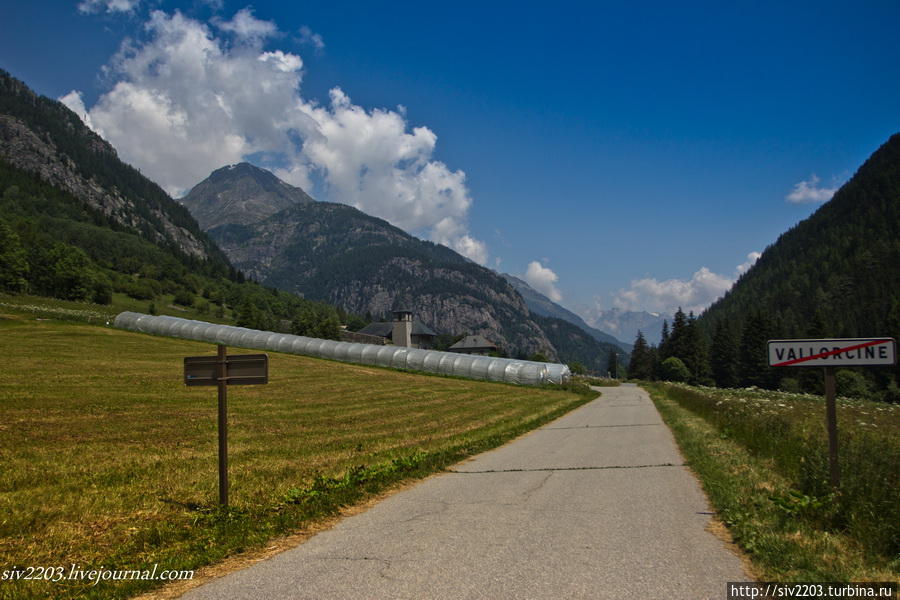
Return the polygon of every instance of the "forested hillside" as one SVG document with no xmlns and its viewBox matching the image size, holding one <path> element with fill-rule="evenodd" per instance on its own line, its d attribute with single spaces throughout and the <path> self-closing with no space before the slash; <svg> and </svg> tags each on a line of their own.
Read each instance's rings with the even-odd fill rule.
<svg viewBox="0 0 900 600">
<path fill-rule="evenodd" d="M 337 337 L 338 314 L 335 309 L 243 280 L 244 276 L 231 266 L 223 252 L 201 230 L 188 211 L 133 168 L 121 162 L 111 146 L 83 125 L 78 117 L 59 102 L 36 95 L 22 83 L 0 71 L 0 293 L 37 295 L 109 305 L 118 297 L 141 302 L 143 311 L 182 315 L 187 309 L 211 319 L 265 329 L 296 330 L 301 333 L 310 328 L 329 337 Z"/>
<path fill-rule="evenodd" d="M 631 367 L 641 374 L 669 378 L 659 370 L 666 358 L 675 357 L 687 368 L 686 379 L 729 387 L 745 385 L 793 390 L 819 391 L 822 376 L 814 369 L 774 369 L 767 367 L 766 341 L 781 338 L 882 337 L 900 338 L 900 134 L 895 134 L 864 163 L 855 175 L 823 207 L 779 237 L 725 295 L 696 320 L 677 314 L 668 341 L 665 335 L 656 355 L 655 372 L 649 365 L 648 354 L 636 344 Z M 849 394 L 900 401 L 897 368 L 870 368 L 838 372 L 838 384 Z M 690 342 L 682 344 L 684 332 L 689 332 Z M 677 333 L 679 341 L 673 349 L 672 339 Z"/>
<path fill-rule="evenodd" d="M 130 229 L 155 243 L 170 247 L 173 251 L 193 260 L 196 266 L 206 262 L 221 272 L 228 268 L 225 256 L 201 230 L 188 211 L 165 193 L 159 186 L 119 159 L 114 148 L 83 124 L 79 117 L 60 102 L 36 94 L 22 83 L 0 69 L 0 160 L 33 174 L 54 187 L 66 191 L 83 203 L 106 218 L 106 223 Z"/>
<path fill-rule="evenodd" d="M 823 336 L 846 337 L 887 335 L 900 332 L 900 171 L 900 133 L 887 141 L 830 200 L 812 215 L 779 237 L 724 297 L 709 308 L 698 321 L 710 336 L 718 322 L 729 319 L 735 327 L 741 327 L 754 312 L 763 315 L 777 333 L 785 337 Z"/>
</svg>

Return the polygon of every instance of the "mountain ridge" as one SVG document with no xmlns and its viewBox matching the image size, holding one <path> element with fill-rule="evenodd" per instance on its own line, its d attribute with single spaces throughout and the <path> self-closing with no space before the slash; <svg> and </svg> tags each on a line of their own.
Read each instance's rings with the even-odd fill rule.
<svg viewBox="0 0 900 600">
<path fill-rule="evenodd" d="M 596 312 L 593 317 L 588 319 L 593 325 L 606 331 L 611 331 L 625 339 L 636 339 L 638 331 L 642 332 L 648 344 L 659 344 L 661 337 L 662 322 L 668 318 L 664 315 L 645 311 L 622 310 L 617 307 Z"/>
<path fill-rule="evenodd" d="M 783 322 L 782 331 L 787 335 L 818 334 L 849 337 L 881 335 L 891 312 L 900 309 L 900 241 L 896 229 L 900 221 L 900 132 L 893 135 L 865 161 L 852 178 L 811 215 L 780 235 L 774 243 L 767 247 L 755 264 L 741 276 L 732 288 L 701 315 L 699 322 L 709 329 L 711 323 L 725 317 L 743 319 L 751 307 Z"/>
<path fill-rule="evenodd" d="M 522 296 L 532 313 L 569 322 L 584 331 L 596 340 L 603 343 L 615 345 L 627 353 L 631 353 L 632 345 L 618 339 L 614 336 L 606 332 L 590 326 L 579 316 L 551 300 L 533 288 L 525 281 L 520 278 L 503 272 L 501 276 L 505 278 Z"/>
<path fill-rule="evenodd" d="M 558 354 L 544 332 L 531 318 L 525 301 L 505 279 L 442 245 L 418 239 L 391 224 L 343 204 L 315 201 L 294 203 L 285 208 L 261 191 L 257 196 L 230 204 L 229 222 L 209 226 L 207 231 L 220 245 L 236 266 L 261 283 L 330 303 L 357 314 L 369 314 L 377 318 L 399 306 L 414 311 L 424 323 L 439 333 L 484 335 L 514 355 L 541 353 L 555 359 Z M 226 186 L 229 176 L 240 182 L 242 194 L 253 193 L 247 170 L 266 171 L 248 164 L 239 170 L 225 168 L 214 171 L 217 186 Z M 205 192 L 202 200 L 193 192 L 181 200 L 190 210 L 200 206 L 215 207 L 217 194 L 209 194 L 208 178 L 193 188 Z M 257 174 L 264 179 L 275 175 Z M 247 207 L 258 207 L 252 213 Z"/>
<path fill-rule="evenodd" d="M 163 189 L 120 160 L 114 148 L 82 123 L 79 117 L 60 102 L 38 95 L 5 72 L 0 72 L 0 293 L 25 294 L 106 305 L 155 314 L 190 316 L 254 328 L 288 332 L 300 325 L 316 329 L 325 337 L 339 337 L 338 310 L 245 280 L 184 206 L 169 197 Z"/>
<path fill-rule="evenodd" d="M 812 392 L 821 381 L 807 369 L 769 369 L 764 351 L 766 339 L 900 337 L 900 238 L 897 234 L 900 223 L 900 134 L 894 134 L 860 166 L 855 175 L 815 212 L 779 236 L 723 297 L 708 308 L 696 321 L 707 339 L 713 340 L 713 349 L 733 347 L 737 339 L 743 355 L 736 378 L 744 383 L 771 387 L 782 385 L 783 380 Z M 892 402 L 900 401 L 900 365 L 893 368 L 871 368 L 843 374 L 863 381 L 853 393 L 880 397 Z M 716 368 L 716 358 L 726 353 L 720 349 L 712 352 L 713 373 L 726 371 Z"/>
<path fill-rule="evenodd" d="M 121 227 L 131 229 L 153 242 L 168 245 L 187 257 L 202 261 L 207 260 L 227 264 L 225 256 L 200 228 L 188 210 L 169 197 L 158 185 L 143 177 L 140 172 L 120 160 L 114 148 L 84 124 L 76 114 L 59 102 L 39 95 L 5 71 L 0 70 L 0 158 L 17 168 L 36 175 L 48 183 L 71 194 Z"/>
<path fill-rule="evenodd" d="M 304 190 L 284 182 L 268 170 L 258 168 L 247 162 L 242 162 L 217 169 L 179 200 L 197 220 L 201 228 L 207 230 L 227 224 L 239 224 L 246 225 L 268 217 L 289 207 L 315 201 Z M 257 193 L 249 194 L 250 189 Z"/>
</svg>

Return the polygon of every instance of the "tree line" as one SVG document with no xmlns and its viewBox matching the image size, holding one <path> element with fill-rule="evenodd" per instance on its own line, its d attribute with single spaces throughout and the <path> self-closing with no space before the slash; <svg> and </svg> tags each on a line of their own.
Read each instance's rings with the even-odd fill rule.
<svg viewBox="0 0 900 600">
<path fill-rule="evenodd" d="M 338 340 L 342 323 L 358 328 L 366 324 L 364 319 L 324 303 L 312 301 L 291 293 L 260 285 L 226 263 L 226 269 L 216 259 L 200 264 L 164 245 L 154 244 L 136 231 L 117 225 L 70 194 L 0 160 L 0 293 L 27 294 L 108 305 L 117 293 L 147 303 L 146 311 L 152 314 L 165 310 L 169 302 L 247 328 L 277 331 Z"/>
<path fill-rule="evenodd" d="M 635 377 L 681 380 L 724 387 L 749 386 L 821 393 L 822 373 L 814 368 L 774 369 L 767 367 L 766 342 L 770 339 L 863 338 L 890 336 L 900 340 L 900 135 L 896 133 L 861 166 L 855 175 L 835 193 L 834 197 L 811 215 L 780 236 L 726 294 L 696 319 L 678 310 L 657 349 L 648 345 L 642 335 L 637 337 L 631 372 Z M 900 402 L 900 366 L 857 369 L 843 369 L 836 372 L 840 394 Z"/>
<path fill-rule="evenodd" d="M 680 307 L 673 316 L 671 328 L 668 321 L 663 322 L 660 345 L 650 345 L 640 330 L 636 337 L 628 370 L 628 377 L 643 380 L 661 380 L 727 388 L 753 387 L 794 392 L 822 394 L 822 372 L 816 368 L 775 368 L 768 366 L 767 341 L 786 337 L 775 320 L 760 311 L 751 311 L 742 324 L 735 325 L 731 320 L 721 319 L 716 322 L 711 338 L 703 330 L 693 312 L 686 315 Z M 838 393 L 847 396 L 900 403 L 900 389 L 895 368 L 845 369 L 837 370 Z M 900 333 L 900 304 L 896 304 L 890 316 L 891 330 Z M 805 338 L 827 337 L 815 329 Z"/>
</svg>

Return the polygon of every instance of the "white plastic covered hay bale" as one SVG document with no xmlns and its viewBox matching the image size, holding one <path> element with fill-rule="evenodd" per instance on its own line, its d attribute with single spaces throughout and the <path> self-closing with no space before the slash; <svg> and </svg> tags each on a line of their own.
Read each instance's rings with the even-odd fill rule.
<svg viewBox="0 0 900 600">
<path fill-rule="evenodd" d="M 217 344 L 311 356 L 347 362 L 413 370 L 455 376 L 527 385 L 540 385 L 544 383 L 565 384 L 572 375 L 566 365 L 515 360 L 401 347 L 340 342 L 210 323 L 167 316 L 154 316 L 124 311 L 116 317 L 114 324 L 117 328 L 157 335 L 197 340 Z"/>
</svg>

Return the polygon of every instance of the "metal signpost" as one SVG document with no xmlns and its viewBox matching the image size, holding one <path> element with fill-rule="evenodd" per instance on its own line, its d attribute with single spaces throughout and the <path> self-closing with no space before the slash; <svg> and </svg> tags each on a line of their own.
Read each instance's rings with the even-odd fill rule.
<svg viewBox="0 0 900 600">
<path fill-rule="evenodd" d="M 188 386 L 218 386 L 218 450 L 219 482 L 219 501 L 222 506 L 228 506 L 227 435 L 227 385 L 251 385 L 268 383 L 268 354 L 237 355 L 227 356 L 226 345 L 218 345 L 217 356 L 184 357 L 184 383 Z"/>
<path fill-rule="evenodd" d="M 829 440 L 829 455 L 830 477 L 832 487 L 836 489 L 840 488 L 840 473 L 838 459 L 835 368 L 839 367 L 862 366 L 884 366 L 896 364 L 897 352 L 895 339 L 889 338 L 845 338 L 843 339 L 814 339 L 772 340 L 768 342 L 768 365 L 774 367 L 824 367 L 824 386 L 826 402 L 826 415 Z"/>
</svg>

